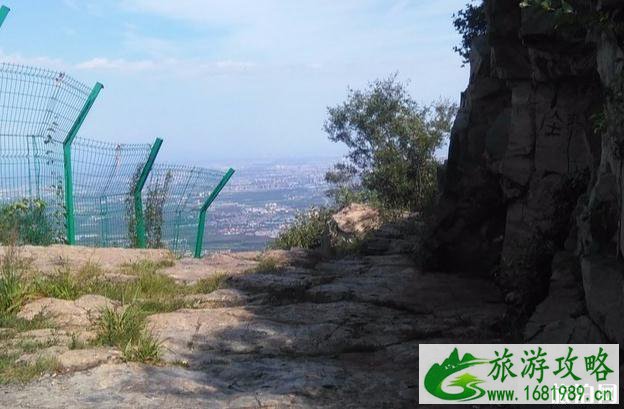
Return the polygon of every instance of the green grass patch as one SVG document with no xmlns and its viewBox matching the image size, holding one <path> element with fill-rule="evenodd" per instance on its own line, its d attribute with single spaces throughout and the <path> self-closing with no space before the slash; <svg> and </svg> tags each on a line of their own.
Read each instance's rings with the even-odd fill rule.
<svg viewBox="0 0 624 409">
<path fill-rule="evenodd" d="M 157 299 L 137 300 L 136 303 L 146 315 L 150 315 L 158 313 L 164 313 L 173 312 L 181 309 L 190 308 L 194 308 L 196 303 L 182 298 L 161 298 Z"/>
<path fill-rule="evenodd" d="M 49 339 L 44 342 L 36 341 L 29 339 L 21 339 L 14 345 L 18 348 L 24 353 L 32 353 L 42 349 L 50 347 L 58 344 L 58 339 Z"/>
<path fill-rule="evenodd" d="M 45 374 L 55 373 L 60 371 L 60 365 L 57 359 L 52 357 L 40 357 L 33 363 L 28 364 L 22 363 L 16 363 L 17 355 L 13 354 L 0 354 L 0 384 L 17 383 L 26 383 Z"/>
<path fill-rule="evenodd" d="M 279 265 L 278 261 L 272 257 L 262 257 L 257 265 L 253 268 L 247 271 L 253 273 L 258 273 L 277 272 L 283 269 L 283 267 Z"/>
<path fill-rule="evenodd" d="M 208 294 L 224 287 L 226 282 L 229 277 L 226 273 L 217 273 L 213 275 L 199 280 L 189 288 L 191 293 L 200 294 Z"/>
<path fill-rule="evenodd" d="M 172 257 L 156 261 L 147 259 L 140 260 L 124 264 L 122 268 L 124 272 L 129 274 L 140 275 L 144 273 L 154 273 L 161 269 L 171 267 L 175 265 L 175 261 Z"/>
<path fill-rule="evenodd" d="M 148 331 L 145 330 L 139 334 L 138 338 L 132 340 L 132 342 L 127 343 L 125 348 L 122 350 L 123 358 L 127 361 L 155 364 L 160 362 L 161 352 L 161 342 Z"/>
<path fill-rule="evenodd" d="M 160 343 L 146 328 L 146 320 L 147 314 L 138 305 L 130 305 L 122 311 L 109 309 L 104 310 L 98 322 L 98 335 L 97 342 L 103 345 L 113 346 L 122 351 L 123 358 L 128 361 L 135 361 L 147 363 L 155 363 L 159 361 L 160 355 Z"/>
<path fill-rule="evenodd" d="M 191 285 L 176 282 L 173 278 L 158 272 L 159 264 L 155 263 L 140 262 L 133 264 L 132 270 L 135 279 L 126 281 L 115 281 L 107 280 L 100 274 L 73 274 L 67 269 L 59 270 L 56 274 L 34 280 L 32 293 L 37 296 L 74 300 L 86 294 L 97 294 L 124 303 L 136 303 L 143 304 L 147 310 L 153 313 L 174 311 L 177 307 L 184 308 L 193 306 L 181 300 L 185 295 L 194 294 L 206 294 L 223 287 L 228 275 L 223 274 L 217 274 L 201 280 Z"/>
<path fill-rule="evenodd" d="M 85 294 L 84 293 L 83 284 L 77 277 L 73 275 L 67 267 L 53 275 L 35 279 L 34 284 L 34 292 L 38 295 L 45 297 L 49 297 L 67 300 L 74 300 Z"/>
<path fill-rule="evenodd" d="M 7 204 L 0 204 L 0 243 L 5 245 L 10 244 L 19 244 L 46 245 L 64 242 L 64 232 L 59 222 L 63 218 L 57 211 L 52 214 L 47 210 L 48 206 L 46 202 L 39 199 L 33 199 L 24 198 Z"/>
<path fill-rule="evenodd" d="M 98 342 L 104 345 L 125 347 L 128 342 L 137 338 L 144 329 L 145 325 L 145 315 L 141 309 L 131 304 L 122 311 L 107 308 L 102 313 L 98 323 Z"/>
<path fill-rule="evenodd" d="M 178 283 L 172 278 L 159 273 L 151 272 L 143 272 L 134 280 L 123 282 L 114 282 L 98 279 L 87 284 L 84 290 L 85 294 L 98 294 L 123 303 L 129 303 L 138 300 L 157 300 L 165 298 L 173 298 L 179 295 L 184 295 L 187 291 L 187 286 Z"/>
<path fill-rule="evenodd" d="M 52 328 L 55 326 L 46 314 L 38 314 L 31 320 L 20 318 L 15 315 L 10 315 L 0 314 L 0 328 L 12 329 L 15 332 L 23 332 L 40 329 Z"/>
<path fill-rule="evenodd" d="M 3 268 L 0 274 L 0 315 L 11 315 L 17 313 L 25 300 L 29 293 L 29 287 L 19 272 L 9 269 L 5 269 Z"/>
<path fill-rule="evenodd" d="M 105 273 L 100 265 L 91 261 L 86 262 L 78 271 L 78 277 L 83 278 L 90 278 L 97 277 Z"/>
<path fill-rule="evenodd" d="M 227 278 L 226 274 L 217 274 L 190 285 L 178 282 L 158 271 L 164 267 L 170 266 L 172 262 L 168 260 L 155 262 L 145 260 L 125 265 L 123 269 L 135 279 L 124 281 L 112 281 L 105 278 L 98 264 L 88 263 L 76 272 L 71 271 L 68 264 L 61 266 L 55 274 L 27 280 L 18 269 L 19 258 L 15 257 L 3 260 L 0 280 L 0 328 L 9 329 L 0 332 L 0 340 L 12 339 L 20 332 L 44 328 L 53 328 L 52 324 L 46 316 L 40 315 L 31 320 L 19 319 L 16 314 L 27 298 L 50 297 L 61 299 L 74 300 L 86 294 L 98 294 L 127 305 L 125 309 L 105 309 L 97 323 L 97 338 L 95 344 L 113 346 L 121 351 L 125 360 L 152 363 L 158 362 L 160 358 L 160 342 L 146 328 L 146 317 L 151 314 L 170 312 L 185 308 L 193 308 L 196 302 L 186 298 L 192 294 L 206 294 L 223 287 Z M 54 362 L 43 361 L 30 365 L 4 364 L 2 375 L 5 382 L 29 379 L 42 373 L 54 370 Z M 34 342 L 24 342 L 18 348 L 27 353 L 45 347 Z M 69 345 L 70 350 L 84 348 L 85 344 L 73 335 Z M 6 362 L 18 357 L 3 357 Z"/>
<path fill-rule="evenodd" d="M 5 249 L 5 253 L 0 262 L 0 316 L 10 315 L 14 314 L 19 310 L 29 293 L 29 286 L 23 276 L 24 270 L 27 266 L 26 262 L 19 256 L 15 247 L 11 246 Z"/>
</svg>

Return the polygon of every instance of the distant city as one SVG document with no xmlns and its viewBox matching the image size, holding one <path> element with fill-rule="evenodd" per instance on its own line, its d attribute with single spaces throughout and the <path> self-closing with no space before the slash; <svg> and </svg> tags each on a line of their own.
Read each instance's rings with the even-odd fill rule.
<svg viewBox="0 0 624 409">
<path fill-rule="evenodd" d="M 242 251 L 264 249 L 271 240 L 277 236 L 280 230 L 294 220 L 296 214 L 315 206 L 327 205 L 329 201 L 325 194 L 327 187 L 324 178 L 326 172 L 338 159 L 308 159 L 295 161 L 276 161 L 251 164 L 237 168 L 234 176 L 209 211 L 206 230 L 205 251 L 223 250 Z"/>
</svg>

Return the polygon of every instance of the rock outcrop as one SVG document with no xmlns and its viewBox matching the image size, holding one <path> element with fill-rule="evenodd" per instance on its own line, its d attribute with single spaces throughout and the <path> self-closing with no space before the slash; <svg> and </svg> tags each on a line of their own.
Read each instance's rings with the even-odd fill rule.
<svg viewBox="0 0 624 409">
<path fill-rule="evenodd" d="M 366 205 L 357 203 L 354 203 L 342 209 L 331 217 L 338 231 L 343 234 L 356 236 L 360 237 L 371 231 L 379 228 L 381 224 L 381 219 L 379 211 L 376 209 Z"/>
<path fill-rule="evenodd" d="M 157 367 L 124 362 L 120 350 L 84 344 L 85 349 L 69 347 L 80 329 L 69 324 L 77 323 L 82 326 L 81 338 L 90 330 L 87 311 L 98 302 L 103 306 L 112 303 L 103 298 L 86 296 L 74 301 L 43 299 L 27 304 L 20 313 L 25 317 L 33 317 L 43 310 L 50 312 L 60 328 L 29 331 L 0 343 L 0 350 L 22 345 L 25 339 L 43 348 L 20 356 L 20 362 L 31 363 L 43 358 L 56 358 L 55 374 L 27 384 L 0 385 L 0 406 L 15 408 L 207 408 L 412 408 L 418 406 L 418 347 L 424 343 L 498 343 L 505 334 L 506 307 L 502 295 L 490 280 L 477 277 L 422 272 L 408 253 L 398 251 L 400 239 L 391 239 L 400 230 L 394 225 L 375 233 L 370 242 L 389 241 L 385 250 L 375 245 L 374 253 L 319 261 L 315 253 L 301 250 L 268 252 L 264 254 L 212 257 L 215 263 L 229 266 L 227 287 L 208 294 L 195 294 L 193 307 L 148 316 L 148 329 L 161 345 L 162 361 Z M 207 269 L 202 277 L 197 276 L 194 262 L 179 260 L 181 272 L 172 267 L 163 269 L 164 273 L 183 281 L 192 281 L 218 274 Z M 240 271 L 249 261 L 270 258 L 275 262 L 258 264 L 247 272 Z M 208 266 L 211 258 L 203 260 Z"/>
<path fill-rule="evenodd" d="M 624 42 L 612 29 L 624 8 L 622 2 L 573 2 L 577 9 L 587 8 L 583 15 L 609 15 L 613 24 L 587 24 L 572 18 L 564 22 L 555 14 L 531 8 L 521 9 L 518 0 L 486 1 L 487 36 L 476 41 L 472 49 L 470 85 L 462 97 L 461 109 L 452 132 L 446 181 L 430 245 L 430 265 L 440 270 L 463 271 L 493 276 L 507 293 L 506 300 L 527 314 L 552 291 L 559 291 L 560 276 L 551 278 L 554 255 L 565 250 L 579 266 L 579 274 L 564 278 L 575 280 L 579 290 L 570 296 L 576 304 L 580 295 L 580 312 L 572 316 L 567 312 L 551 318 L 565 326 L 578 324 L 595 335 L 593 322 L 613 341 L 623 342 L 623 273 L 622 212 L 624 140 Z M 541 317 L 534 317 L 534 325 Z"/>
</svg>

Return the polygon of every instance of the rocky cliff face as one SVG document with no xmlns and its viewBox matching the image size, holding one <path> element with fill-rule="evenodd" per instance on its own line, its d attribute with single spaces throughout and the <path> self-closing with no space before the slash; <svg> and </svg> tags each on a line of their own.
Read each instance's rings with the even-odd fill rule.
<svg viewBox="0 0 624 409">
<path fill-rule="evenodd" d="M 573 319 L 583 316 L 583 325 L 597 325 L 610 339 L 624 342 L 624 278 L 622 208 L 624 144 L 624 42 L 607 26 L 599 28 L 581 24 L 560 24 L 555 15 L 532 9 L 520 9 L 517 0 L 495 0 L 487 3 L 488 35 L 473 45 L 470 84 L 462 96 L 462 105 L 452 133 L 446 181 L 430 246 L 432 265 L 441 270 L 466 271 L 493 276 L 507 292 L 507 301 L 528 313 L 548 295 L 554 260 L 558 270 L 565 266 L 567 272 L 556 274 L 574 279 L 584 295 L 580 308 L 576 296 Z M 618 1 L 593 3 L 601 13 L 617 13 L 624 5 Z"/>
</svg>

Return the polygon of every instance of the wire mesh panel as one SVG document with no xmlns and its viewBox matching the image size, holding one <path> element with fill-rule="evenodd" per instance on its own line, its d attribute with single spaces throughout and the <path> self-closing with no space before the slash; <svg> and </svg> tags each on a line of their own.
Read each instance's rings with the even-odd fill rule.
<svg viewBox="0 0 624 409">
<path fill-rule="evenodd" d="M 151 148 L 150 144 L 116 144 L 81 138 L 77 138 L 72 145 L 72 162 L 76 233 L 76 244 L 107 247 L 117 247 L 136 246 L 136 238 L 134 212 L 134 199 L 133 192 L 141 172 L 147 160 Z"/>
<path fill-rule="evenodd" d="M 20 241 L 34 244 L 48 244 L 66 241 L 66 218 L 71 217 L 65 208 L 65 193 L 70 192 L 65 175 L 63 142 L 82 113 L 91 92 L 89 88 L 64 74 L 42 69 L 2 63 L 0 67 L 0 243 L 6 242 L 6 218 L 19 228 Z M 71 161 L 75 233 L 77 244 L 108 247 L 117 246 L 138 247 L 137 219 L 134 193 L 152 150 L 151 144 L 120 144 L 77 138 L 71 144 Z M 188 254 L 195 244 L 200 209 L 224 176 L 224 172 L 195 167 L 155 164 L 142 191 L 144 222 L 148 247 L 167 247 L 180 254 Z M 28 237 L 21 237 L 23 230 Z"/>
<path fill-rule="evenodd" d="M 180 255 L 185 255 L 191 252 L 195 244 L 198 222 L 198 218 L 200 209 L 213 190 L 224 176 L 225 172 L 196 167 L 173 165 L 156 164 L 153 168 L 143 192 L 143 200 L 148 247 L 166 247 Z"/>
<path fill-rule="evenodd" d="M 33 234 L 48 238 L 49 242 L 59 242 L 64 240 L 64 192 L 62 142 L 78 116 L 90 92 L 88 87 L 62 73 L 42 69 L 11 64 L 0 63 L 0 214 L 16 212 L 25 217 L 29 215 L 37 218 L 29 234 Z M 31 237 L 31 242 L 41 242 Z"/>
</svg>

